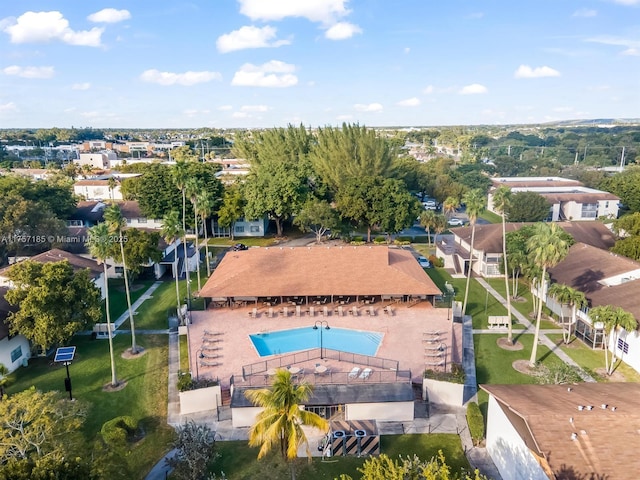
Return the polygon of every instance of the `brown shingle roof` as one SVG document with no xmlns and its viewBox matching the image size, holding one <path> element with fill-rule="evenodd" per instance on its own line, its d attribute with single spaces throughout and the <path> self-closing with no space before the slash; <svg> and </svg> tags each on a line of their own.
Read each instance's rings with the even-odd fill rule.
<svg viewBox="0 0 640 480">
<path fill-rule="evenodd" d="M 30 260 L 42 263 L 58 262 L 66 259 L 70 263 L 74 270 L 78 270 L 86 268 L 90 269 L 92 276 L 96 277 L 103 273 L 103 267 L 99 266 L 96 261 L 55 248 L 37 255 L 30 258 Z M 0 269 L 0 276 L 5 276 L 11 266 Z"/>
<path fill-rule="evenodd" d="M 548 180 L 544 179 L 532 180 L 524 180 L 526 179 L 502 182 L 497 178 L 495 179 L 491 179 L 494 188 L 504 185 L 510 188 L 522 188 L 545 187 L 556 187 L 579 186 L 583 186 L 583 184 L 576 180 L 566 179 Z"/>
<path fill-rule="evenodd" d="M 572 202 L 585 204 L 596 203 L 603 200 L 619 201 L 620 198 L 608 192 L 562 192 L 538 192 L 552 204 L 557 204 L 563 202 Z"/>
<path fill-rule="evenodd" d="M 595 247 L 600 248 L 607 249 L 614 245 L 615 241 L 615 237 L 605 225 L 598 221 L 586 221 L 582 222 L 558 222 L 559 226 L 573 237 L 576 242 L 582 242 Z M 476 225 L 474 248 L 484 251 L 486 253 L 502 253 L 502 229 L 501 224 L 483 224 L 481 225 Z M 465 226 L 456 228 L 450 230 L 457 236 L 470 244 L 472 226 Z M 532 223 L 506 223 L 506 229 L 507 233 L 520 229 L 523 225 L 529 225 Z"/>
<path fill-rule="evenodd" d="M 124 201 L 120 202 L 115 203 L 119 206 L 123 217 L 127 219 L 132 219 L 136 218 L 145 217 L 142 213 L 137 201 Z"/>
<path fill-rule="evenodd" d="M 350 295 L 439 295 L 441 292 L 421 267 L 411 253 L 405 250 L 378 246 L 372 247 L 366 246 L 358 247 L 288 247 L 254 248 L 244 251 L 228 252 L 202 289 L 199 296 L 206 297 L 260 296 Z"/>
<path fill-rule="evenodd" d="M 568 285 L 584 293 L 589 301 L 590 306 L 609 305 L 619 306 L 634 315 L 636 319 L 640 319 L 640 280 L 635 280 L 612 286 L 603 285 L 600 281 L 615 276 L 640 269 L 640 263 L 625 257 L 578 242 L 571 247 L 568 254 L 562 262 L 549 270 L 552 281 Z"/>
<path fill-rule="evenodd" d="M 571 386 L 571 392 L 566 385 L 480 385 L 483 389 L 495 397 L 507 416 L 519 420 L 512 423 L 533 453 L 544 458 L 558 480 L 574 480 L 580 478 L 604 478 L 614 480 L 635 479 L 640 471 L 640 435 L 638 429 L 640 422 L 640 413 L 637 400 L 640 396 L 640 383 L 583 383 Z M 578 405 L 593 406 L 592 410 L 578 410 Z M 573 433 L 577 434 L 576 440 L 570 439 Z M 602 404 L 609 405 L 606 409 L 601 409 Z M 610 410 L 612 406 L 616 407 L 615 411 Z"/>
</svg>

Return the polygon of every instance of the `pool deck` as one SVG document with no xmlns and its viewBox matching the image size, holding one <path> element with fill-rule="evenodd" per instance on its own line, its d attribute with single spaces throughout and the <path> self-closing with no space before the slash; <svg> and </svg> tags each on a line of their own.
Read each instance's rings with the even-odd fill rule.
<svg viewBox="0 0 640 480">
<path fill-rule="evenodd" d="M 277 359 L 280 355 L 260 357 L 248 335 L 303 327 L 312 327 L 316 321 L 326 321 L 332 327 L 371 331 L 383 334 L 382 342 L 375 357 L 399 361 L 399 370 L 410 370 L 413 382 L 421 383 L 424 368 L 438 369 L 443 367 L 426 366 L 431 361 L 427 352 L 430 343 L 425 340 L 433 338 L 428 332 L 440 332 L 437 343 L 447 345 L 448 353 L 447 363 L 461 363 L 462 353 L 462 325 L 447 319 L 447 309 L 436 309 L 426 302 L 413 305 L 398 303 L 392 305 L 392 314 L 384 313 L 382 303 L 372 305 L 377 313 L 373 316 L 366 313 L 367 308 L 360 306 L 358 317 L 346 313 L 352 306 L 344 306 L 345 316 L 340 316 L 333 311 L 333 307 L 329 309 L 329 316 L 325 317 L 316 310 L 315 315 L 311 316 L 302 307 L 303 313 L 299 318 L 295 314 L 295 308 L 289 307 L 289 315 L 285 318 L 281 313 L 269 319 L 266 307 L 257 308 L 257 317 L 252 316 L 254 306 L 211 308 L 206 311 L 192 311 L 192 322 L 188 329 L 191 369 L 192 375 L 202 378 L 218 378 L 223 388 L 228 387 L 232 376 L 242 376 L 243 366 L 269 359 Z M 299 362 L 294 365 L 308 373 L 313 373 L 319 362 L 332 372 L 348 372 L 355 366 L 363 367 L 361 363 L 352 363 L 329 359 L 315 359 Z M 202 354 L 206 355 L 196 367 L 195 362 Z M 203 363 L 216 363 L 208 367 Z M 278 313 L 282 307 L 273 309 Z"/>
</svg>

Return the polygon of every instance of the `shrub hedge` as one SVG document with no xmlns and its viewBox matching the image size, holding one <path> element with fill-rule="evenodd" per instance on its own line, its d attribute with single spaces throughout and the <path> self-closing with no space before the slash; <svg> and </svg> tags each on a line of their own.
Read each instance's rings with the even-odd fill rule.
<svg viewBox="0 0 640 480">
<path fill-rule="evenodd" d="M 479 445 L 485 436 L 485 430 L 484 419 L 479 407 L 476 402 L 470 402 L 467 406 L 467 413 L 466 413 L 470 434 L 475 445 Z"/>
</svg>

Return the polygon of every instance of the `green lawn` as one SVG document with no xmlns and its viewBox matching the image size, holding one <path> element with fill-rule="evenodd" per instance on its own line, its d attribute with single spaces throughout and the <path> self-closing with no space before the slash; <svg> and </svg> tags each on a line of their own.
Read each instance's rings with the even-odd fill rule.
<svg viewBox="0 0 640 480">
<path fill-rule="evenodd" d="M 489 222 L 494 224 L 503 222 L 501 216 L 487 210 L 485 210 L 479 217 Z"/>
<path fill-rule="evenodd" d="M 124 280 L 120 278 L 116 278 L 112 279 L 109 279 L 109 290 L 110 310 L 111 321 L 114 321 L 122 315 L 127 309 L 126 293 L 125 291 Z M 154 280 L 146 279 L 144 280 L 136 280 L 130 283 L 131 299 L 132 305 L 154 282 Z"/>
<path fill-rule="evenodd" d="M 107 393 L 101 388 L 110 381 L 111 375 L 107 340 L 91 340 L 89 336 L 80 336 L 72 338 L 72 344 L 77 346 L 76 358 L 69 369 L 72 382 L 73 395 L 76 400 L 87 404 L 89 411 L 83 428 L 88 456 L 102 424 L 116 416 L 129 415 L 140 421 L 145 433 L 144 438 L 131 448 L 131 454 L 121 460 L 129 463 L 135 478 L 142 478 L 170 446 L 173 431 L 166 423 L 167 408 L 168 356 L 168 342 L 166 336 L 139 336 L 139 344 L 145 348 L 145 355 L 128 361 L 121 358 L 121 353 L 130 346 L 131 339 L 130 335 L 117 335 L 114 340 L 117 374 L 119 379 L 127 381 L 126 387 L 120 391 Z M 64 391 L 65 368 L 58 365 L 49 367 L 49 359 L 36 358 L 30 360 L 29 367 L 19 369 L 9 377 L 8 394 L 21 391 L 33 385 L 43 391 Z"/>
<path fill-rule="evenodd" d="M 488 328 L 488 324 L 487 317 L 495 315 L 500 316 L 506 315 L 506 308 L 499 303 L 493 296 L 487 294 L 487 292 L 473 277 L 470 282 L 467 314 L 472 315 L 473 329 L 484 329 Z M 466 278 L 454 278 L 442 268 L 433 268 L 425 270 L 434 282 L 441 290 L 446 291 L 444 285 L 446 281 L 454 286 L 456 294 L 455 299 L 457 301 L 463 302 L 466 282 Z M 519 328 L 518 324 L 513 327 Z"/>
<path fill-rule="evenodd" d="M 547 337 L 560 346 L 562 350 L 600 382 L 601 381 L 605 382 L 610 380 L 607 376 L 598 375 L 594 370 L 605 367 L 604 351 L 600 349 L 593 349 L 574 337 L 568 345 L 563 343 L 561 334 L 553 335 L 549 334 Z M 616 369 L 616 371 L 623 375 L 626 381 L 631 382 L 640 382 L 640 375 L 633 368 L 624 363 L 619 363 Z"/>
<path fill-rule="evenodd" d="M 518 282 L 518 298 L 524 299 L 526 301 L 511 301 L 512 308 L 514 308 L 533 323 L 536 321 L 532 314 L 533 310 L 533 304 L 532 295 L 528 285 L 522 282 Z M 488 278 L 490 279 L 485 279 L 499 294 L 506 298 L 506 292 L 504 280 L 503 278 Z M 561 327 L 553 321 L 544 319 L 549 310 L 544 307 L 541 322 L 541 329 L 559 329 Z M 512 284 L 510 280 L 509 288 L 512 289 Z"/>
<path fill-rule="evenodd" d="M 212 471 L 217 474 L 223 471 L 229 479 L 250 478 L 259 478 L 263 480 L 282 480 L 290 477 L 289 468 L 276 454 L 271 454 L 258 462 L 257 458 L 258 448 L 249 448 L 246 442 L 217 442 L 217 448 L 220 455 Z M 453 471 L 458 471 L 462 468 L 469 469 L 469 465 L 465 456 L 458 436 L 449 434 L 431 434 L 429 435 L 410 435 L 382 436 L 381 441 L 381 451 L 393 458 L 416 454 L 422 459 L 430 459 L 441 449 Z M 323 461 L 315 457 L 310 464 L 306 459 L 296 459 L 296 471 L 298 480 L 332 480 L 344 472 L 355 479 L 360 479 L 361 475 L 357 470 L 364 462 L 363 458 L 336 456 Z M 315 448 L 314 444 L 309 448 Z"/>
<path fill-rule="evenodd" d="M 537 383 L 535 377 L 518 372 L 512 367 L 512 363 L 517 360 L 529 360 L 533 341 L 533 334 L 519 334 L 515 333 L 513 338 L 523 344 L 524 348 L 518 351 L 511 351 L 503 349 L 497 346 L 497 340 L 505 336 L 504 334 L 484 334 L 474 335 L 474 345 L 476 364 L 476 374 L 478 384 L 530 384 Z M 544 345 L 538 345 L 537 354 L 538 363 L 548 366 L 563 362 Z M 488 396 L 485 391 L 478 391 L 478 402 L 486 420 Z"/>
</svg>

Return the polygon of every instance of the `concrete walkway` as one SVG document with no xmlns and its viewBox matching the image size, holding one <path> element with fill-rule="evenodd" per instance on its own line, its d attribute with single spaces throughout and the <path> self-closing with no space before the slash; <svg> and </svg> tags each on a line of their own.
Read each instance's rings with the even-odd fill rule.
<svg viewBox="0 0 640 480">
<path fill-rule="evenodd" d="M 155 281 L 132 305 L 132 314 L 135 315 L 137 310 L 142 304 L 145 300 L 152 298 L 153 292 L 164 282 L 160 281 Z M 129 312 L 127 307 L 124 313 L 120 316 L 114 321 L 115 329 L 118 329 L 125 321 L 129 319 Z"/>
<path fill-rule="evenodd" d="M 547 336 L 548 330 L 541 330 L 539 333 L 539 342 L 547 347 L 565 363 L 576 368 L 579 375 L 586 382 L 595 382 L 597 381 L 586 372 L 551 340 Z M 525 325 L 525 330 L 514 330 L 514 334 L 523 333 L 534 333 L 535 329 L 535 325 L 530 322 L 524 315 L 514 308 L 512 308 L 512 313 L 518 320 L 521 324 Z M 506 308 L 507 301 L 492 287 L 483 279 L 479 277 L 475 277 L 478 282 L 484 288 Z M 486 332 L 496 333 L 501 329 L 489 330 Z M 505 328 L 500 330 L 506 331 Z"/>
</svg>

